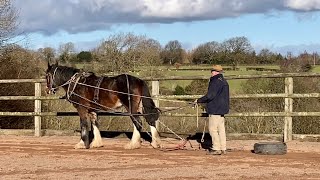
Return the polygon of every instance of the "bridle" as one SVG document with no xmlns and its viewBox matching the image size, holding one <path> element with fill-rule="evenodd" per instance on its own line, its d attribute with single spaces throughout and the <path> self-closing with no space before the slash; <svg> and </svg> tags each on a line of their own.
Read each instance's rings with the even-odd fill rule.
<svg viewBox="0 0 320 180">
<path fill-rule="evenodd" d="M 76 77 L 79 73 L 75 73 L 69 80 L 62 84 L 57 86 L 58 87 L 53 87 L 54 81 L 55 83 L 55 78 L 58 67 L 57 66 L 53 72 L 53 74 L 49 73 L 48 72 L 46 76 L 47 86 L 47 92 L 48 94 L 53 93 L 54 95 L 57 89 L 58 91 L 59 87 L 62 87 L 67 85 L 71 85 L 69 84 L 74 81 Z"/>
<path fill-rule="evenodd" d="M 50 92 L 54 94 L 55 94 L 56 90 L 60 87 L 59 86 L 57 87 L 53 87 L 54 82 L 57 69 L 59 68 L 57 66 L 53 72 L 53 74 L 49 73 L 46 74 L 47 87 L 48 91 L 47 91 L 49 95 L 50 93 Z"/>
</svg>

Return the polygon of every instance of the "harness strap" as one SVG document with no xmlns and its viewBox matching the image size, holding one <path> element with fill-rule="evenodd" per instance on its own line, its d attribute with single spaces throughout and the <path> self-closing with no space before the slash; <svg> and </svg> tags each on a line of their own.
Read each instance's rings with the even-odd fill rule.
<svg viewBox="0 0 320 180">
<path fill-rule="evenodd" d="M 70 98 L 74 91 L 82 75 L 81 73 L 76 73 L 71 77 L 70 81 L 67 91 L 66 96 L 67 94 L 67 100 L 70 100 Z M 74 83 L 73 85 L 72 87 L 72 83 Z"/>
<path fill-rule="evenodd" d="M 128 75 L 126 74 L 125 73 L 126 77 L 127 84 L 128 94 L 128 103 L 129 113 L 132 114 L 131 104 L 130 91 L 130 86 L 128 78 Z"/>
<path fill-rule="evenodd" d="M 102 82 L 104 77 L 103 76 L 99 78 L 94 92 L 94 96 L 93 100 L 94 102 L 98 102 L 99 98 L 99 96 L 100 86 Z"/>
</svg>

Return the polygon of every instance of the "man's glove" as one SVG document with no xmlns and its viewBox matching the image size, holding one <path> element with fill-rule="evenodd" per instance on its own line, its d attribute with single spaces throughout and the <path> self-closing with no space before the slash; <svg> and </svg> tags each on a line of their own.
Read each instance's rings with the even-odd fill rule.
<svg viewBox="0 0 320 180">
<path fill-rule="evenodd" d="M 192 102 L 192 105 L 194 109 L 198 103 L 197 102 L 197 98 L 196 100 Z"/>
</svg>

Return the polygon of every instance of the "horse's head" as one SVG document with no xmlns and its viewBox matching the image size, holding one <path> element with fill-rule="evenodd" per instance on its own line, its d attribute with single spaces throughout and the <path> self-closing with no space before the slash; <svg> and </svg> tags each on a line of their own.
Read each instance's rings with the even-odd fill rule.
<svg viewBox="0 0 320 180">
<path fill-rule="evenodd" d="M 48 66 L 46 72 L 46 90 L 47 94 L 55 94 L 55 93 L 59 86 L 57 83 L 56 78 L 56 73 L 59 67 L 58 63 L 56 61 L 56 63 L 52 65 L 51 66 L 49 62 L 48 61 Z"/>
<path fill-rule="evenodd" d="M 73 78 L 80 70 L 72 67 L 63 66 L 59 65 L 58 64 L 57 62 L 51 66 L 48 61 L 48 67 L 46 71 L 46 76 L 47 88 L 46 92 L 49 94 L 53 93 L 54 95 L 56 91 L 57 91 L 59 87 L 63 87 L 68 85 Z"/>
</svg>

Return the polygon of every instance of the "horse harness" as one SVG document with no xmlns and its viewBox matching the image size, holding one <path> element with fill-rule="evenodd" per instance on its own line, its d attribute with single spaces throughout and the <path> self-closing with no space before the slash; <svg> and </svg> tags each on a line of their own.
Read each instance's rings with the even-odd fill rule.
<svg viewBox="0 0 320 180">
<path fill-rule="evenodd" d="M 102 82 L 104 78 L 103 76 L 99 78 L 97 84 L 95 88 L 93 101 L 96 102 L 100 101 L 99 100 L 99 96 L 100 88 Z"/>
<path fill-rule="evenodd" d="M 69 81 L 70 81 L 67 92 L 67 100 L 69 100 L 75 89 L 81 78 L 85 78 L 90 76 L 91 74 L 92 73 L 83 72 L 81 73 L 77 73 L 73 75 Z M 97 103 L 99 101 L 99 97 L 100 87 L 102 82 L 104 78 L 103 76 L 99 78 L 97 83 L 95 87 L 94 88 L 94 95 L 93 102 Z M 85 83 L 85 79 L 84 82 L 82 83 Z"/>
</svg>

